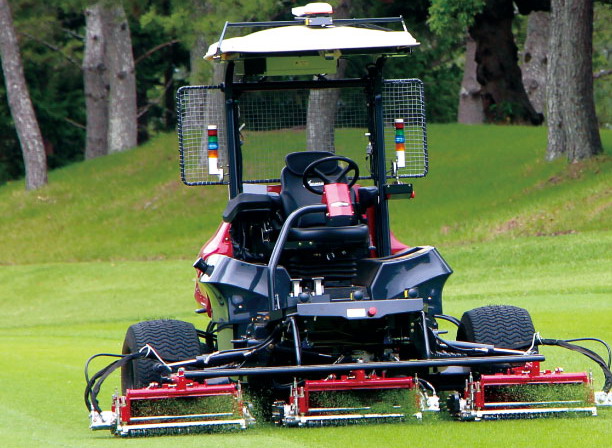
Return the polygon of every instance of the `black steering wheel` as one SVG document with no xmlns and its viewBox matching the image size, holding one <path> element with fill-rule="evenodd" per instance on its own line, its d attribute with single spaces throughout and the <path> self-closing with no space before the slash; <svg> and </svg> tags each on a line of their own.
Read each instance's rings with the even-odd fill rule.
<svg viewBox="0 0 612 448">
<path fill-rule="evenodd" d="M 320 179 L 325 185 L 337 183 L 350 172 L 355 171 L 350 182 L 341 182 L 343 183 L 347 183 L 349 189 L 356 184 L 359 177 L 359 168 L 356 162 L 346 157 L 340 156 L 331 156 L 316 160 L 308 165 L 305 169 L 302 178 L 304 187 L 309 191 L 315 194 L 322 195 L 324 190 L 311 185 L 308 181 L 312 179 Z M 337 173 L 327 174 L 323 172 L 318 167 L 326 162 L 341 161 L 347 164 L 341 171 Z"/>
</svg>

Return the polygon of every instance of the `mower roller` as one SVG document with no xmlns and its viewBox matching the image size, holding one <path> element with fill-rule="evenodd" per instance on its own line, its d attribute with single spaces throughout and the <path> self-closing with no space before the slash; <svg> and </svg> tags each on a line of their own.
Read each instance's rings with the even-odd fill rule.
<svg viewBox="0 0 612 448">
<path fill-rule="evenodd" d="M 195 263 L 197 312 L 209 321 L 205 330 L 198 330 L 190 323 L 174 320 L 143 321 L 130 327 L 118 359 L 91 377 L 86 373 L 85 399 L 93 429 L 108 429 L 121 436 L 245 428 L 260 420 L 287 426 L 305 426 L 419 419 L 427 412 L 446 411 L 459 420 L 482 420 L 566 414 L 597 415 L 596 404 L 612 404 L 609 346 L 607 360 L 574 342 L 539 337 L 527 310 L 509 305 L 492 305 L 469 310 L 459 319 L 443 313 L 442 289 L 452 270 L 434 246 L 405 246 L 390 231 L 389 201 L 414 198 L 413 185 L 405 181 L 427 175 L 428 163 L 423 83 L 416 79 L 384 79 L 382 70 L 388 58 L 409 55 L 419 44 L 406 29 L 402 18 L 333 19 L 330 5 L 317 3 L 294 9 L 295 21 L 226 24 L 219 39 L 204 57 L 225 67 L 225 82 L 219 85 L 182 87 L 177 94 L 181 176 L 186 185 L 227 185 L 230 195 L 219 229 L 201 249 Z M 590 374 L 541 370 L 539 345 L 553 345 L 581 352 L 599 365 L 605 374 L 604 390 L 594 395 Z M 97 396 L 106 377 L 120 368 L 123 390 L 115 394 L 111 411 L 101 411 Z M 437 324 L 441 319 L 457 325 L 457 337 L 447 337 Z M 259 30 L 242 36 L 229 36 L 247 28 Z"/>
</svg>

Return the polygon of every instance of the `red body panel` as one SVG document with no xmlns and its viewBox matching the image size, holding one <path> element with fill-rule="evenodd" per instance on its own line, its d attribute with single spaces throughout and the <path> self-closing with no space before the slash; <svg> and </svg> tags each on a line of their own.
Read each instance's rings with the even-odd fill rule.
<svg viewBox="0 0 612 448">
<path fill-rule="evenodd" d="M 230 236 L 230 232 L 231 224 L 223 222 L 219 227 L 216 232 L 201 249 L 199 253 L 199 257 L 204 260 L 214 254 L 219 254 L 231 257 L 233 256 L 233 249 Z M 210 303 L 210 300 L 200 289 L 197 282 L 196 283 L 194 297 L 197 303 L 205 310 L 210 318 L 212 315 L 212 311 Z M 197 269 L 198 273 L 198 277 L 203 273 Z"/>
<path fill-rule="evenodd" d="M 230 235 L 231 224 L 223 222 L 219 227 L 215 233 L 200 250 L 199 257 L 205 260 L 205 259 L 214 254 L 219 254 L 231 257 L 233 256 L 233 250 Z"/>
<path fill-rule="evenodd" d="M 327 215 L 332 220 L 337 217 L 344 216 L 353 216 L 354 212 L 350 195 L 350 191 L 346 184 L 338 183 L 334 184 L 329 184 L 324 186 L 322 202 L 327 205 Z"/>
</svg>

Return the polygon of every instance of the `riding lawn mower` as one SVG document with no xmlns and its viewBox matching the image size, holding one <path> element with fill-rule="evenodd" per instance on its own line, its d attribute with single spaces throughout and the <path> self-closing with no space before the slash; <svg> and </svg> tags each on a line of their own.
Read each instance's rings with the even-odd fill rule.
<svg viewBox="0 0 612 448">
<path fill-rule="evenodd" d="M 294 10 L 295 21 L 226 23 L 218 42 L 211 46 L 204 58 L 223 65 L 226 79 L 219 85 L 182 87 L 177 94 L 181 178 L 186 185 L 226 185 L 230 196 L 218 230 L 202 248 L 195 263 L 197 312 L 208 322 L 205 331 L 179 320 L 155 320 L 133 324 L 127 331 L 122 352 L 115 361 L 91 377 L 86 373 L 85 399 L 93 429 L 109 429 L 116 435 L 126 436 L 248 427 L 260 420 L 287 427 L 407 420 L 442 411 L 459 420 L 485 420 L 570 414 L 596 416 L 598 405 L 612 405 L 610 361 L 573 341 L 541 338 L 525 309 L 509 305 L 484 306 L 465 312 L 460 319 L 443 313 L 442 290 L 452 270 L 434 246 L 405 246 L 390 231 L 389 201 L 408 200 L 415 195 L 409 179 L 424 177 L 429 171 L 423 83 L 416 79 L 384 79 L 383 67 L 390 58 L 408 56 L 419 44 L 407 30 L 402 18 L 334 19 L 329 4 L 315 3 Z M 594 393 L 590 374 L 541 369 L 540 345 L 554 345 L 578 351 L 596 362 L 604 372 L 604 390 Z M 102 411 L 97 396 L 105 378 L 120 368 L 122 389 L 113 396 L 111 411 Z M 447 321 L 457 326 L 456 339 L 446 337 L 438 322 Z M 228 38 L 247 29 L 256 31 Z"/>
</svg>

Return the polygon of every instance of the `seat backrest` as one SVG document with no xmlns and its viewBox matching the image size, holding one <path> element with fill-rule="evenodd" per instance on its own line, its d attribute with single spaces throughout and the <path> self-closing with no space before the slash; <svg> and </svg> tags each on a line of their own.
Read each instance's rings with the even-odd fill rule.
<svg viewBox="0 0 612 448">
<path fill-rule="evenodd" d="M 320 159 L 334 155 L 333 153 L 322 151 L 305 151 L 287 154 L 285 161 L 286 165 L 281 172 L 281 191 L 280 195 L 283 211 L 286 217 L 292 212 L 299 208 L 307 205 L 320 204 L 322 201 L 321 195 L 314 194 L 306 189 L 303 184 L 303 175 L 306 168 L 313 162 Z M 325 224 L 325 217 L 323 213 L 314 213 L 303 216 L 299 220 L 296 226 L 301 227 L 321 226 Z M 341 170 L 336 161 L 331 161 L 319 167 L 325 174 L 332 174 Z"/>
</svg>

